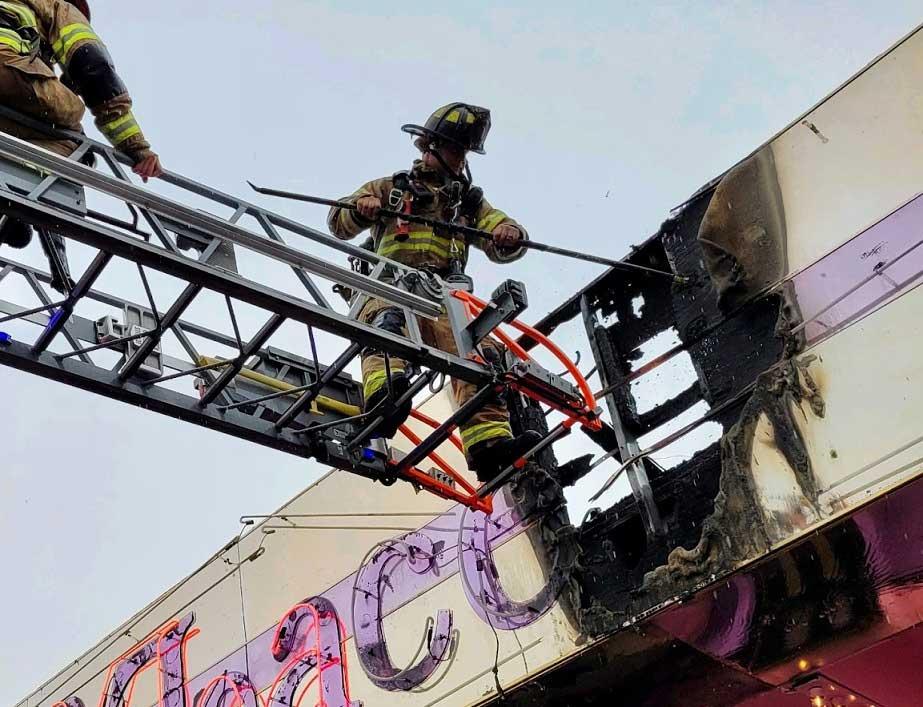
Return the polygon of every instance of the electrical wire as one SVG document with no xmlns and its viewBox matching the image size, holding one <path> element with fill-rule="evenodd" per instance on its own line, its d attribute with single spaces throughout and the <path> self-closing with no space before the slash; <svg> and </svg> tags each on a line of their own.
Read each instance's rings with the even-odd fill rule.
<svg viewBox="0 0 923 707">
<path fill-rule="evenodd" d="M 634 463 L 671 444 L 711 419 L 750 393 L 755 389 L 757 381 L 753 381 L 734 396 L 711 410 L 707 414 L 626 460 L 609 478 L 597 493 L 588 500 L 594 502 L 611 487 L 626 469 Z M 816 341 L 797 355 L 804 357 L 822 343 L 850 328 L 863 320 L 875 310 L 869 306 L 828 337 Z M 597 468 L 601 463 L 618 454 L 619 450 L 614 448 L 590 465 L 590 470 Z M 761 376 L 792 363 L 792 359 L 786 358 L 765 369 Z M 923 287 L 923 282 L 896 295 L 889 293 L 887 297 L 894 296 L 896 301 Z M 915 276 L 904 283 L 905 287 L 919 276 Z"/>
<path fill-rule="evenodd" d="M 249 641 L 246 620 L 245 603 L 243 583 L 243 572 L 238 572 L 238 579 L 240 599 L 240 608 L 241 622 L 243 634 L 243 643 L 246 672 L 247 677 L 251 675 L 249 656 Z M 237 545 L 238 563 L 237 567 L 239 568 L 243 562 L 240 543 L 238 541 Z M 266 538 L 265 534 L 257 551 L 261 550 Z"/>
<path fill-rule="evenodd" d="M 71 682 L 114 646 L 117 641 L 124 637 L 132 638 L 131 631 L 163 605 L 192 579 L 207 569 L 224 555 L 239 544 L 249 526 L 244 525 L 238 534 L 191 573 L 164 592 L 148 606 L 138 612 L 120 627 L 102 640 L 107 643 L 94 652 L 94 648 L 89 649 L 75 659 L 71 665 L 59 671 L 39 686 L 34 692 L 41 692 L 67 672 L 72 666 L 77 665 L 75 672 L 67 677 L 65 682 Z M 181 612 L 215 589 L 239 570 L 244 563 L 255 561 L 264 553 L 264 545 L 270 534 L 265 534 L 257 549 L 241 560 L 226 573 L 181 606 L 176 609 L 174 613 Z M 110 668 L 108 663 L 75 688 L 69 688 L 69 693 L 76 694 Z M 372 550 L 397 543 L 392 538 L 375 544 Z M 439 557 L 429 553 L 420 553 L 423 557 L 428 557 L 435 562 Z M 440 555 L 456 549 L 456 545 L 441 549 Z M 437 515 L 455 515 L 453 512 L 443 514 L 429 514 L 430 517 Z M 363 559 L 363 566 L 367 561 L 371 552 Z M 528 515 L 519 522 L 526 522 L 530 516 Z M 527 531 L 533 524 L 523 527 Z M 280 526 L 283 530 L 289 526 Z M 224 558 L 225 563 L 230 564 L 228 560 Z"/>
<path fill-rule="evenodd" d="M 249 515 L 240 516 L 240 524 L 252 525 L 251 521 L 260 520 L 278 519 L 286 521 L 290 518 L 334 518 L 399 517 L 419 517 L 428 518 L 453 516 L 457 514 L 451 512 L 441 513 L 432 512 L 428 513 L 413 512 L 409 513 L 393 512 L 381 513 L 325 513 L 291 514 Z"/>
<path fill-rule="evenodd" d="M 282 525 L 278 526 L 263 526 L 263 530 L 328 530 L 351 531 L 388 531 L 411 532 L 419 530 L 417 527 L 395 526 L 335 526 L 313 525 Z"/>
<path fill-rule="evenodd" d="M 176 609 L 174 613 L 178 613 L 186 609 L 221 584 L 235 573 L 239 571 L 240 567 L 244 562 L 253 561 L 262 554 L 259 550 L 262 550 L 262 545 L 258 550 L 250 555 L 226 574 L 214 582 L 201 592 L 180 607 Z M 91 660 L 86 662 L 69 680 L 75 676 L 84 668 L 99 657 L 113 645 L 115 641 L 122 637 L 130 629 L 136 627 L 139 622 L 145 618 L 163 602 L 148 607 L 147 613 L 141 617 L 127 629 L 118 636 L 109 644 L 100 650 Z M 69 692 L 77 693 L 110 668 L 108 664 L 99 670 L 77 687 L 69 690 Z M 171 590 L 171 594 L 188 580 L 188 577 Z"/>
<path fill-rule="evenodd" d="M 223 554 L 231 550 L 242 538 L 244 528 L 240 533 L 190 574 L 169 588 L 158 597 L 148 606 L 140 610 L 123 624 L 126 628 L 120 627 L 103 638 L 101 643 L 112 639 L 91 658 L 78 668 L 76 672 L 66 680 L 72 680 L 85 669 L 88 664 L 93 662 L 114 645 L 116 641 L 125 636 L 130 637 L 130 631 L 177 592 L 184 585 L 190 580 L 205 570 Z M 35 692 L 42 692 L 52 683 L 64 674 L 68 669 L 84 660 L 96 647 L 89 649 L 75 659 L 70 666 L 60 670 L 36 688 Z M 103 671 L 99 671 L 90 680 L 98 676 Z"/>
</svg>

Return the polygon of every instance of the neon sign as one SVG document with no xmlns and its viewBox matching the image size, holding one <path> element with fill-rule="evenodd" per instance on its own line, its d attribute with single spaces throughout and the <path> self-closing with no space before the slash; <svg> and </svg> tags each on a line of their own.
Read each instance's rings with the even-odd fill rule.
<svg viewBox="0 0 923 707">
<path fill-rule="evenodd" d="M 181 620 L 169 622 L 155 631 L 117 659 L 110 665 L 104 688 L 98 703 L 99 707 L 126 707 L 131 703 L 134 686 L 139 675 L 154 666 L 158 666 L 159 702 L 160 707 L 189 707 L 186 683 L 186 642 L 199 633 L 197 629 L 192 629 L 195 614 L 189 614 Z M 72 697 L 64 703 L 82 705 L 80 698 Z"/>
<path fill-rule="evenodd" d="M 411 691 L 431 679 L 441 666 L 451 660 L 459 638 L 450 609 L 440 609 L 422 625 L 422 657 L 403 668 L 393 664 L 382 623 L 387 615 L 457 573 L 476 615 L 497 630 L 514 630 L 531 624 L 552 608 L 567 574 L 566 562 L 557 556 L 547 584 L 530 602 L 512 602 L 504 591 L 493 557 L 493 548 L 536 524 L 535 518 L 525 524 L 521 508 L 497 508 L 491 516 L 458 507 L 453 512 L 459 526 L 446 529 L 446 515 L 421 529 L 376 545 L 363 560 L 357 572 L 327 590 L 323 595 L 307 598 L 284 613 L 276 624 L 199 676 L 188 676 L 187 647 L 198 632 L 193 613 L 163 625 L 116 659 L 110 666 L 97 707 L 131 707 L 133 689 L 139 674 L 158 667 L 158 707 L 302 707 L 362 707 L 362 702 L 351 697 L 345 642 L 353 637 L 361 668 L 377 688 L 394 692 Z M 51 707 L 85 707 L 79 696 L 72 696 Z"/>
<path fill-rule="evenodd" d="M 435 546 L 431 539 L 419 533 L 411 533 L 395 541 L 384 542 L 375 548 L 371 561 L 364 562 L 358 574 L 353 593 L 352 614 L 360 662 L 370 680 L 379 688 L 391 691 L 408 691 L 422 684 L 434 673 L 448 652 L 452 633 L 453 618 L 450 610 L 440 610 L 435 620 L 428 619 L 423 640 L 428 645 L 420 662 L 401 670 L 394 666 L 389 654 L 383 628 L 383 601 L 389 580 L 388 568 L 397 563 L 406 562 L 411 571 L 419 575 L 429 572 L 435 565 Z"/>
<path fill-rule="evenodd" d="M 307 674 L 316 669 L 317 673 L 309 681 L 308 686 L 317 681 L 319 693 L 318 705 L 329 705 L 333 707 L 361 707 L 361 702 L 352 702 L 349 697 L 348 673 L 345 654 L 343 647 L 346 632 L 333 604 L 322 597 L 314 597 L 294 606 L 279 622 L 272 648 L 273 658 L 279 662 L 289 661 L 276 679 L 270 691 L 270 707 L 290 707 L 294 705 L 296 693 Z"/>
</svg>

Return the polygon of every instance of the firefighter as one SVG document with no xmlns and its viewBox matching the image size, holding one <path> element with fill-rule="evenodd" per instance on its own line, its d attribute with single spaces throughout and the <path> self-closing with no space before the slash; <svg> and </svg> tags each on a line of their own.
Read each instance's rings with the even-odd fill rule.
<svg viewBox="0 0 923 707">
<path fill-rule="evenodd" d="M 423 126 L 408 124 L 401 129 L 415 137 L 414 144 L 421 154 L 410 170 L 367 183 L 344 200 L 357 206 L 358 212 L 333 207 L 328 215 L 328 227 L 339 238 L 349 240 L 371 227 L 375 253 L 419 269 L 429 270 L 445 279 L 464 273 L 469 247 L 463 237 L 389 218 L 379 218 L 378 209 L 386 207 L 450 222 L 474 226 L 493 234 L 493 242 L 472 242 L 494 263 L 509 263 L 522 257 L 525 249 L 520 245 L 528 236 L 525 229 L 482 197 L 484 192 L 472 185 L 467 153 L 485 154 L 484 144 L 491 125 L 489 110 L 464 103 L 453 103 L 436 110 Z M 488 481 L 534 446 L 541 438 L 533 431 L 514 438 L 505 401 L 498 398 L 483 407 L 460 431 L 469 465 L 481 481 Z M 388 402 L 387 369 L 381 352 L 365 350 L 361 359 L 366 411 Z M 359 313 L 359 320 L 392 333 L 406 335 L 406 321 L 401 309 L 372 298 Z M 445 313 L 437 320 L 420 319 L 421 332 L 427 344 L 453 354 L 457 353 L 455 338 Z M 395 400 L 410 388 L 406 362 L 390 358 L 391 394 Z M 379 433 L 385 437 L 392 437 L 411 412 L 410 401 L 399 409 L 392 407 Z M 452 380 L 455 401 L 461 406 L 476 393 L 475 385 Z M 485 339 L 485 345 L 496 351 L 494 343 Z"/>
<path fill-rule="evenodd" d="M 114 146 L 134 161 L 133 171 L 145 181 L 163 174 L 159 157 L 152 151 L 132 113 L 132 102 L 126 87 L 117 74 L 107 49 L 90 25 L 90 11 L 86 0 L 0 0 L 0 95 L 5 106 L 55 127 L 79 131 L 86 107 L 90 108 L 98 128 Z M 70 155 L 78 146 L 72 141 L 55 139 L 0 116 L 0 130 L 64 156 Z M 0 230 L 0 242 L 16 248 L 25 248 L 32 239 L 31 225 L 7 217 Z M 67 273 L 56 272 L 52 262 L 55 289 L 64 290 L 63 278 L 69 280 Z M 63 258 L 63 239 L 55 235 L 55 246 Z M 61 67 L 62 79 L 58 78 L 52 67 L 56 64 Z M 43 238 L 43 244 L 51 262 L 52 256 Z"/>
</svg>

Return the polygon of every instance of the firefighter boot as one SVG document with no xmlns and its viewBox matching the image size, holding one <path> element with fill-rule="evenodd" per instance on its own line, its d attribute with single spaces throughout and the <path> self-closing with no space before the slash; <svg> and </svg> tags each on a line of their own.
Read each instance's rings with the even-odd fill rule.
<svg viewBox="0 0 923 707">
<path fill-rule="evenodd" d="M 27 247 L 32 240 L 33 232 L 30 225 L 22 221 L 8 216 L 0 229 L 0 244 L 6 244 L 14 248 L 21 249 Z"/>
<path fill-rule="evenodd" d="M 479 481 L 483 483 L 487 483 L 537 445 L 543 438 L 539 431 L 529 430 L 517 437 L 489 440 L 473 445 L 468 452 L 470 469 L 475 472 Z"/>
<path fill-rule="evenodd" d="M 48 261 L 52 277 L 50 285 L 53 289 L 65 295 L 69 294 L 75 284 L 70 274 L 66 250 L 66 240 L 56 233 L 39 228 L 39 236 L 42 247 Z"/>
<path fill-rule="evenodd" d="M 407 401 L 398 408 L 394 406 L 398 399 L 406 393 L 410 387 L 410 380 L 406 375 L 400 373 L 392 376 L 391 383 L 393 398 L 388 401 L 388 386 L 384 385 L 369 396 L 365 404 L 364 412 L 369 412 L 381 405 L 378 414 L 385 416 L 385 420 L 372 436 L 376 437 L 393 438 L 402 424 L 407 420 L 412 409 L 412 399 Z"/>
</svg>

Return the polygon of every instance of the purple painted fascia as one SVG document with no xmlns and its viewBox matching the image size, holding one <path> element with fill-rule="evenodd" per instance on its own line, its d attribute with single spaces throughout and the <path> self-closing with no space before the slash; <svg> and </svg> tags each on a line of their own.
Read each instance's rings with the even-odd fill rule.
<svg viewBox="0 0 923 707">
<path fill-rule="evenodd" d="M 882 307 L 920 282 L 923 271 L 923 194 L 914 199 L 794 276 L 792 280 L 805 329 L 807 343 L 813 344 L 830 336 L 856 319 Z"/>
<path fill-rule="evenodd" d="M 889 597 L 896 602 L 906 604 L 903 611 L 892 612 L 882 620 L 874 639 L 880 640 L 887 635 L 892 635 L 915 625 L 921 621 L 920 590 L 923 586 L 923 523 L 918 519 L 923 505 L 923 478 L 918 478 L 855 512 L 849 519 L 859 529 L 865 544 L 866 552 L 864 560 L 867 572 L 879 598 Z M 688 603 L 670 608 L 653 618 L 650 622 L 674 637 L 716 658 L 727 659 L 750 640 L 756 597 L 756 570 L 745 571 L 702 591 Z"/>
<path fill-rule="evenodd" d="M 465 508 L 457 505 L 418 530 L 436 545 L 442 543 L 443 547 L 432 569 L 424 574 L 416 574 L 404 562 L 391 574 L 393 593 L 383 599 L 383 613 L 387 616 L 459 573 L 458 539 L 459 527 Z M 249 676 L 251 682 L 259 693 L 271 685 L 284 665 L 275 661 L 272 655 L 272 643 L 276 628 L 274 624 L 247 643 L 199 675 L 189 681 L 189 693 L 192 698 L 216 676 L 226 672 L 238 672 Z M 488 525 L 492 546 L 498 547 L 526 530 L 519 513 L 506 497 L 498 494 L 494 499 L 495 510 Z M 355 572 L 324 591 L 318 592 L 310 587 L 305 587 L 304 596 L 320 595 L 330 601 L 336 608 L 345 628 L 344 640 L 353 635 L 352 614 L 352 594 L 359 568 Z M 291 607 L 279 606 L 280 617 Z M 466 522 L 473 522 L 470 513 Z M 423 618 L 419 629 L 423 631 Z"/>
</svg>

